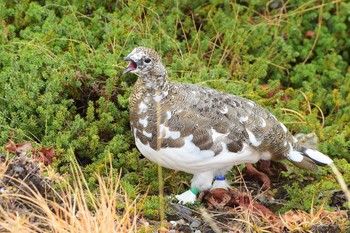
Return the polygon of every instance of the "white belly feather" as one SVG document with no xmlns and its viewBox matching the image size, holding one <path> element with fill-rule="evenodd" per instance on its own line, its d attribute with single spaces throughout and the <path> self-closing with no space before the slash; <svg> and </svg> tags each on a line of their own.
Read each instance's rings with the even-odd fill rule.
<svg viewBox="0 0 350 233">
<path fill-rule="evenodd" d="M 153 149 L 148 145 L 143 144 L 139 139 L 135 138 L 137 149 L 146 157 L 152 161 L 159 164 L 164 167 L 176 170 L 178 170 L 193 174 L 211 171 L 215 172 L 224 169 L 226 170 L 231 168 L 235 165 L 238 165 L 244 163 L 256 163 L 261 157 L 260 153 L 255 150 L 245 143 L 241 152 L 234 153 L 227 150 L 226 144 L 223 143 L 223 150 L 218 155 L 214 155 L 214 152 L 210 150 L 200 150 L 192 141 L 193 136 L 191 135 L 185 138 L 185 144 L 179 148 L 162 148 L 157 151 Z"/>
</svg>

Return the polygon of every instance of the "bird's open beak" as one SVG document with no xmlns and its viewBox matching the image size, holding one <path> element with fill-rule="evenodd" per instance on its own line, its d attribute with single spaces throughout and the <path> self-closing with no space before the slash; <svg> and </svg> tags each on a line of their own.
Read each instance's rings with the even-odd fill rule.
<svg viewBox="0 0 350 233">
<path fill-rule="evenodd" d="M 123 60 L 128 61 L 129 61 L 129 66 L 128 64 L 127 68 L 124 69 L 122 73 L 123 75 L 132 71 L 136 69 L 137 67 L 137 63 L 130 58 L 130 56 L 128 56 Z"/>
</svg>

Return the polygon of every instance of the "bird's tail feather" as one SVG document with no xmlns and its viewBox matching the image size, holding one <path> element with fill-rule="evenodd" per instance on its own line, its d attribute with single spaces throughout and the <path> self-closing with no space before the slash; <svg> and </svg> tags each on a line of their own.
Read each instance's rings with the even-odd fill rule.
<svg viewBox="0 0 350 233">
<path fill-rule="evenodd" d="M 321 166 L 325 166 L 330 164 L 334 161 L 326 155 L 316 150 L 304 147 L 300 147 L 302 148 L 295 149 L 290 152 L 287 157 L 293 164 L 300 168 L 316 172 L 317 170 L 317 165 Z"/>
<path fill-rule="evenodd" d="M 325 166 L 330 164 L 334 161 L 326 155 L 316 150 L 304 147 L 301 147 L 301 150 L 300 150 L 303 155 L 306 156 L 316 163 L 317 165 L 321 166 Z"/>
</svg>

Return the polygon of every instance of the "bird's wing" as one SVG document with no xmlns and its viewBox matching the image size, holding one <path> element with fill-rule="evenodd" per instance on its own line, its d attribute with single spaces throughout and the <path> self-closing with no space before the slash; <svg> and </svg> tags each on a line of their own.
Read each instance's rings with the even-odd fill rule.
<svg viewBox="0 0 350 233">
<path fill-rule="evenodd" d="M 233 152 L 241 151 L 244 142 L 261 151 L 268 151 L 272 154 L 284 154 L 291 149 L 292 137 L 286 128 L 270 113 L 259 105 L 247 99 L 206 88 L 192 85 L 180 84 L 182 92 L 172 96 L 179 96 L 178 103 L 172 103 L 172 109 L 171 116 L 168 120 L 169 129 L 173 131 L 179 131 L 182 137 L 193 135 L 192 141 L 201 149 L 212 149 L 217 153 L 220 149 L 221 143 L 226 143 L 228 149 Z"/>
</svg>

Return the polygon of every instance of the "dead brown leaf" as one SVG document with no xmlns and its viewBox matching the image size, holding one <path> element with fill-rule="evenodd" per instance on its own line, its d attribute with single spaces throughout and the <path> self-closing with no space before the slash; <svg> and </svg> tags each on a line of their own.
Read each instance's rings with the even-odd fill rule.
<svg viewBox="0 0 350 233">
<path fill-rule="evenodd" d="M 56 157 L 55 151 L 54 148 L 46 148 L 42 147 L 40 151 L 38 151 L 34 150 L 33 159 L 43 163 L 47 166 L 47 165 L 51 165 L 53 161 L 53 158 Z"/>
<path fill-rule="evenodd" d="M 12 153 L 19 154 L 23 152 L 28 152 L 33 150 L 33 148 L 31 144 L 31 142 L 25 141 L 24 142 L 15 144 L 10 138 L 9 143 L 4 146 L 4 148 L 5 150 L 10 152 Z"/>
<path fill-rule="evenodd" d="M 21 143 L 16 143 L 14 142 L 10 139 L 9 141 L 4 147 L 5 150 L 11 153 L 18 154 L 30 152 L 33 153 L 33 159 L 36 161 L 44 163 L 47 167 L 47 165 L 51 165 L 53 161 L 53 158 L 58 157 L 56 156 L 54 148 L 47 148 L 43 147 L 39 150 L 41 151 L 36 150 L 32 147 L 31 142 L 25 141 Z"/>
</svg>

